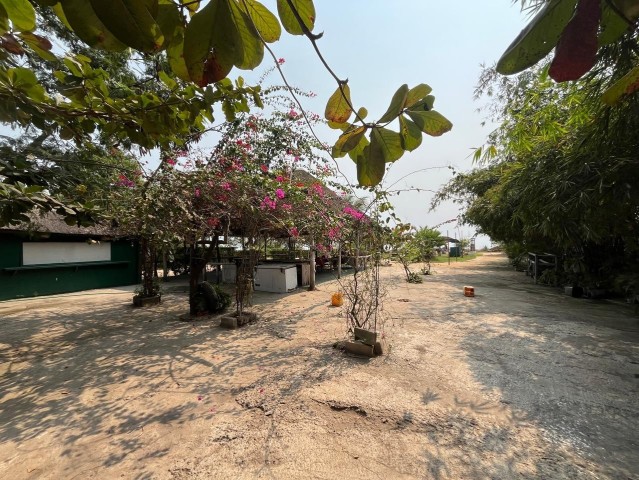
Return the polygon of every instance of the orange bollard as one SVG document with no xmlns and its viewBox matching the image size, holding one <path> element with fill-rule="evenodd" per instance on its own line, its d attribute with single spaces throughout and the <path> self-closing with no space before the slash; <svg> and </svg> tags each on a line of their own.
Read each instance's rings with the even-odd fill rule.
<svg viewBox="0 0 639 480">
<path fill-rule="evenodd" d="M 331 298 L 331 302 L 332 306 L 334 306 L 338 307 L 343 305 L 343 295 L 341 292 L 337 292 L 333 294 Z"/>
<path fill-rule="evenodd" d="M 465 286 L 464 289 L 464 296 L 469 297 L 474 297 L 474 287 L 470 286 Z"/>
</svg>

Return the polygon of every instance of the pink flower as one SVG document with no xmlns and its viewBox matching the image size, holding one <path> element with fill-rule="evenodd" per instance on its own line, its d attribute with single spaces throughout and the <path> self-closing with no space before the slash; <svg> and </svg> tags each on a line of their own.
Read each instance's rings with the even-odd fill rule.
<svg viewBox="0 0 639 480">
<path fill-rule="evenodd" d="M 263 164 L 261 165 L 260 166 L 260 170 L 265 173 L 268 172 L 268 166 L 264 164 Z"/>
<path fill-rule="evenodd" d="M 291 109 L 288 114 L 288 116 L 292 119 L 294 119 L 298 117 L 298 113 L 293 109 Z"/>
<path fill-rule="evenodd" d="M 217 218 L 210 218 L 208 219 L 207 220 L 207 224 L 209 227 L 214 228 L 216 227 L 220 224 L 220 220 Z"/>
<path fill-rule="evenodd" d="M 313 190 L 320 196 L 322 196 L 324 195 L 324 191 L 322 185 L 316 183 L 312 185 Z"/>
<path fill-rule="evenodd" d="M 131 188 L 135 186 L 135 183 L 131 180 L 127 178 L 125 174 L 120 174 L 118 178 L 118 182 L 115 184 L 118 186 L 124 187 Z"/>
<path fill-rule="evenodd" d="M 279 187 L 276 191 L 276 196 L 280 199 L 286 198 L 285 197 L 285 192 L 280 188 Z"/>
<path fill-rule="evenodd" d="M 273 209 L 277 208 L 276 207 L 276 201 L 267 196 L 266 195 L 261 203 L 261 208 L 264 209 L 268 208 Z"/>
<path fill-rule="evenodd" d="M 292 227 L 289 231 L 289 232 L 291 236 L 296 238 L 299 237 L 299 231 L 297 227 Z"/>
<path fill-rule="evenodd" d="M 231 191 L 232 189 L 232 187 L 230 183 L 228 182 L 223 182 L 221 185 L 221 186 L 224 190 Z"/>
<path fill-rule="evenodd" d="M 277 61 L 278 64 L 281 65 L 285 63 L 285 59 L 283 58 L 279 58 Z"/>
<path fill-rule="evenodd" d="M 167 158 L 165 162 L 172 166 L 176 165 L 177 161 L 175 159 L 171 158 Z"/>
<path fill-rule="evenodd" d="M 291 204 L 283 203 L 282 202 L 281 207 L 282 209 L 286 211 L 290 211 L 292 209 L 292 205 Z"/>
<path fill-rule="evenodd" d="M 276 178 L 277 181 L 281 183 L 285 181 L 286 180 L 283 176 L 279 175 Z"/>
<path fill-rule="evenodd" d="M 194 192 L 195 197 L 200 197 L 201 193 L 200 189 L 198 188 L 196 188 Z"/>
<path fill-rule="evenodd" d="M 348 206 L 343 209 L 343 212 L 351 216 L 357 220 L 361 220 L 364 216 L 365 215 L 361 212 L 349 206 Z"/>
</svg>

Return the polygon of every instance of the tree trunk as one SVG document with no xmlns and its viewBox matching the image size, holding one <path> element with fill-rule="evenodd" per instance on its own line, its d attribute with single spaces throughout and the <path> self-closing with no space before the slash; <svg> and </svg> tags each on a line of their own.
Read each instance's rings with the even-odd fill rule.
<svg viewBox="0 0 639 480">
<path fill-rule="evenodd" d="M 316 262 L 315 244 L 313 236 L 311 236 L 309 257 L 310 265 L 310 278 L 308 291 L 312 291 L 316 289 L 316 282 L 315 269 L 316 265 L 315 260 Z"/>
</svg>

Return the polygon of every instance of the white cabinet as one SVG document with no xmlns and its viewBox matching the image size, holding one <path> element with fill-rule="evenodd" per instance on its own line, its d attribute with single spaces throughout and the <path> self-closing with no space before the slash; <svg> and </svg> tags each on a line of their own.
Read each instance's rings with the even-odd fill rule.
<svg viewBox="0 0 639 480">
<path fill-rule="evenodd" d="M 280 293 L 285 293 L 297 288 L 297 270 L 295 265 L 285 264 L 265 264 L 256 267 L 254 279 L 254 287 L 256 291 L 262 291 Z"/>
</svg>

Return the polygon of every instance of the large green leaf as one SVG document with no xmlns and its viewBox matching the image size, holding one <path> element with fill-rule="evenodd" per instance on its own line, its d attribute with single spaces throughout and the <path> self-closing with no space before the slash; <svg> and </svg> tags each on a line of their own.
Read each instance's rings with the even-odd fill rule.
<svg viewBox="0 0 639 480">
<path fill-rule="evenodd" d="M 303 35 L 305 32 L 290 6 L 288 1 L 292 3 L 303 23 L 307 31 L 312 31 L 314 27 L 316 15 L 315 8 L 312 0 L 281 0 L 277 0 L 277 9 L 281 22 L 287 32 L 294 35 Z"/>
<path fill-rule="evenodd" d="M 184 40 L 183 57 L 191 79 L 197 84 L 202 86 L 208 84 L 204 79 L 204 70 L 206 61 L 211 56 L 213 48 L 217 49 L 216 62 L 221 65 L 231 66 L 235 63 L 237 56 L 234 50 L 234 42 L 237 32 L 231 20 L 230 12 L 225 0 L 211 0 L 206 6 L 192 17 L 185 31 Z"/>
<path fill-rule="evenodd" d="M 78 37 L 90 46 L 101 49 L 113 51 L 119 51 L 123 50 L 127 47 L 115 37 L 106 27 L 97 16 L 90 3 L 85 0 L 60 0 L 60 2 L 53 7 L 53 10 L 63 23 L 76 33 Z"/>
<path fill-rule="evenodd" d="M 21 91 L 27 95 L 35 102 L 42 102 L 46 99 L 46 94 L 43 86 L 38 81 L 34 73 L 31 69 L 22 67 L 15 67 L 17 68 L 7 69 L 7 75 L 9 83 L 13 88 Z"/>
<path fill-rule="evenodd" d="M 432 88 L 426 84 L 420 84 L 409 90 L 406 98 L 404 107 L 409 107 L 413 105 L 431 93 Z"/>
<path fill-rule="evenodd" d="M 385 170 L 385 161 L 379 149 L 375 152 L 371 152 L 371 145 L 369 145 L 364 148 L 362 153 L 358 156 L 356 161 L 357 165 L 357 173 L 358 183 L 362 186 L 374 186 L 380 183 L 383 178 Z"/>
<path fill-rule="evenodd" d="M 90 0 L 90 3 L 99 19 L 115 37 L 123 43 L 141 52 L 154 52 L 160 50 L 164 43 L 164 37 L 160 27 L 154 18 L 158 8 L 158 0 Z M 68 19 L 68 10 L 64 10 Z"/>
<path fill-rule="evenodd" d="M 1 2 L 0 4 L 0 36 L 1 36 L 8 32 L 10 28 L 9 22 L 8 19 L 8 15 Z"/>
<path fill-rule="evenodd" d="M 374 127 L 371 132 L 371 144 L 370 146 L 371 154 L 381 154 L 385 163 L 391 163 L 401 158 L 405 151 L 402 146 L 402 142 L 400 134 L 388 129 L 380 127 Z"/>
<path fill-rule="evenodd" d="M 639 90 L 639 65 L 637 65 L 628 73 L 616 82 L 605 91 L 602 97 L 603 102 L 609 105 L 615 105 L 623 97 L 631 94 Z"/>
<path fill-rule="evenodd" d="M 193 14 L 199 9 L 200 5 L 201 2 L 196 0 L 180 0 L 181 4 L 186 6 L 190 13 Z"/>
<path fill-rule="evenodd" d="M 431 95 L 428 95 L 408 108 L 408 110 L 413 111 L 425 111 L 432 110 L 434 105 L 435 97 Z"/>
<path fill-rule="evenodd" d="M 397 90 L 393 96 L 389 106 L 385 113 L 378 121 L 380 124 L 389 122 L 396 118 L 401 112 L 404 107 L 409 90 L 408 85 L 404 84 Z"/>
<path fill-rule="evenodd" d="M 564 29 L 574 13 L 577 0 L 549 0 L 511 44 L 499 60 L 496 67 L 497 72 L 508 75 L 520 72 L 535 64 L 543 58 L 555 47 Z"/>
<path fill-rule="evenodd" d="M 35 11 L 29 0 L 0 0 L 0 5 L 2 5 L 12 23 L 14 30 L 21 31 L 30 31 L 36 28 L 36 20 Z"/>
<path fill-rule="evenodd" d="M 451 130 L 452 128 L 452 123 L 442 115 L 434 110 L 424 111 L 416 111 L 408 110 L 407 113 L 419 128 L 425 133 L 432 136 L 439 136 Z"/>
<path fill-rule="evenodd" d="M 402 115 L 399 118 L 400 128 L 401 144 L 402 148 L 408 151 L 412 151 L 419 147 L 422 142 L 422 130 L 413 122 Z"/>
<path fill-rule="evenodd" d="M 178 44 L 182 37 L 178 34 L 184 30 L 184 19 L 177 5 L 170 0 L 159 0 L 158 13 L 156 17 L 156 21 L 160 27 L 164 38 L 163 48 L 168 48 L 171 44 L 177 33 L 178 36 Z"/>
<path fill-rule="evenodd" d="M 250 70 L 255 68 L 262 62 L 264 53 L 264 47 L 250 17 L 242 11 L 236 0 L 227 0 L 230 10 L 232 19 L 237 33 L 236 40 L 237 44 L 236 49 L 238 53 L 238 58 L 234 65 L 241 69 L 246 69 Z"/>
<path fill-rule="evenodd" d="M 246 5 L 246 12 L 252 21 L 254 26 L 257 30 L 264 41 L 270 43 L 277 41 L 281 35 L 281 27 L 279 22 L 274 14 L 258 1 L 254 0 L 243 0 L 242 4 Z"/>
<path fill-rule="evenodd" d="M 348 156 L 356 163 L 359 156 L 363 155 L 364 151 L 370 144 L 369 139 L 365 136 L 363 136 L 355 147 L 348 152 Z"/>
<path fill-rule="evenodd" d="M 51 52 L 52 46 L 51 42 L 45 37 L 28 32 L 24 32 L 19 35 L 39 56 L 45 60 L 52 61 L 56 60 L 56 56 Z"/>
<path fill-rule="evenodd" d="M 367 129 L 364 125 L 360 127 L 353 128 L 340 135 L 332 150 L 332 155 L 337 158 L 342 157 L 355 148 L 359 144 Z"/>
<path fill-rule="evenodd" d="M 166 56 L 173 73 L 183 80 L 187 81 L 191 81 L 188 70 L 184 61 L 184 18 L 177 5 L 170 0 L 160 0 L 160 4 L 158 8 L 158 13 L 156 20 L 160 26 L 164 35 L 164 46 L 166 49 Z"/>
<path fill-rule="evenodd" d="M 620 16 L 606 1 L 602 2 L 602 7 L 599 38 L 598 39 L 599 45 L 607 45 L 616 41 L 627 32 L 631 30 L 628 21 L 625 19 L 636 21 L 639 14 L 638 10 L 625 9 L 626 19 Z M 618 4 L 618 8 L 624 6 Z M 632 2 L 636 4 L 638 2 Z"/>
<path fill-rule="evenodd" d="M 325 118 L 331 122 L 339 124 L 346 123 L 352 114 L 350 94 L 350 89 L 348 84 L 343 84 L 337 88 L 328 100 L 325 111 Z"/>
</svg>

